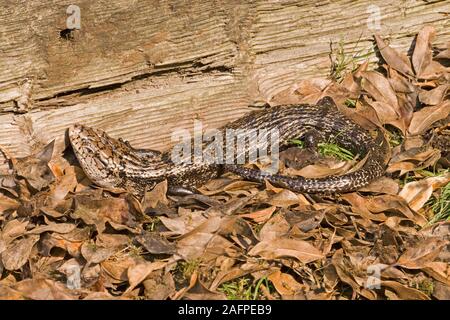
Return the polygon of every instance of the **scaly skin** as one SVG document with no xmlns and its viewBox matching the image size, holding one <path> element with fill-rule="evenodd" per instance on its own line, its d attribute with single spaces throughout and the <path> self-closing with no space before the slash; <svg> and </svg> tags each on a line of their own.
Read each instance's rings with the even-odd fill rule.
<svg viewBox="0 0 450 320">
<path fill-rule="evenodd" d="M 341 114 L 330 98 L 324 98 L 316 105 L 291 105 L 274 107 L 250 113 L 220 129 L 224 138 L 227 129 L 241 130 L 270 130 L 276 128 L 279 133 L 279 144 L 281 148 L 289 145 L 289 140 L 303 136 L 312 130 L 319 132 L 324 140 L 333 139 L 337 143 L 357 154 L 367 155 L 367 160 L 362 168 L 354 172 L 342 175 L 313 179 L 298 177 L 291 177 L 268 173 L 234 164 L 221 164 L 205 161 L 195 162 L 193 156 L 187 159 L 189 163 L 174 163 L 171 159 L 171 150 L 162 153 L 152 150 L 135 149 L 126 142 L 109 137 L 105 132 L 81 125 L 75 125 L 69 129 L 69 138 L 75 154 L 83 170 L 92 181 L 99 186 L 111 189 L 125 189 L 136 194 L 141 194 L 146 190 L 150 190 L 159 182 L 167 179 L 170 186 L 186 188 L 191 190 L 220 175 L 224 170 L 233 172 L 240 175 L 244 178 L 256 181 L 268 181 L 295 191 L 312 193 L 323 192 L 349 192 L 366 185 L 374 179 L 384 174 L 389 147 L 383 135 L 380 131 L 375 139 L 365 130 Z M 248 153 L 250 145 L 255 146 L 255 141 L 235 150 L 233 160 Z M 203 156 L 207 152 L 214 157 L 219 150 L 207 148 L 210 142 L 203 142 Z M 223 143 L 222 153 L 226 154 L 226 143 Z"/>
</svg>

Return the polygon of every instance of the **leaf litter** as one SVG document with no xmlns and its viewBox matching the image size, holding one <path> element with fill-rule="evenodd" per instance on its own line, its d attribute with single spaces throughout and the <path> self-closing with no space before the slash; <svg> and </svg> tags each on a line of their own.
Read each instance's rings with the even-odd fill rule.
<svg viewBox="0 0 450 320">
<path fill-rule="evenodd" d="M 379 35 L 375 35 L 375 44 L 384 60 L 379 69 L 373 70 L 367 61 L 331 80 L 318 79 L 304 80 L 271 98 L 273 103 L 314 103 L 324 96 L 331 96 L 342 112 L 367 129 L 383 128 L 392 146 L 386 175 L 355 193 L 320 195 L 299 194 L 283 188 L 241 180 L 231 173 L 210 181 L 194 195 L 167 196 L 167 182 L 163 181 L 140 199 L 125 192 L 113 192 L 92 186 L 70 153 L 57 150 L 53 142 L 34 154 L 20 159 L 9 158 L 11 170 L 0 177 L 0 299 L 7 299 L 382 299 L 450 299 L 450 226 L 449 115 L 450 111 L 449 88 L 448 49 L 434 54 L 432 48 L 434 29 L 426 26 L 418 34 L 412 56 L 396 51 Z M 282 173 L 310 177 L 338 175 L 357 169 L 365 160 L 327 142 L 318 151 L 305 148 L 302 141 L 295 140 L 292 146 L 281 153 Z"/>
</svg>

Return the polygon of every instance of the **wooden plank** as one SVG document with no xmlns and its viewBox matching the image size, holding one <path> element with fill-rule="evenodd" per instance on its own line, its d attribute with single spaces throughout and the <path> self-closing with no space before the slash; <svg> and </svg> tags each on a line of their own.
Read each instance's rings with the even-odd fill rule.
<svg viewBox="0 0 450 320">
<path fill-rule="evenodd" d="M 34 144 L 47 142 L 57 137 L 61 143 L 64 136 L 64 131 L 73 123 L 77 122 L 101 128 L 107 131 L 113 136 L 122 137 L 141 147 L 150 147 L 163 150 L 172 145 L 171 136 L 176 129 L 187 129 L 192 131 L 195 119 L 202 122 L 205 129 L 218 127 L 247 112 L 250 101 L 244 86 L 239 84 L 232 75 L 220 75 L 214 76 L 208 75 L 208 81 L 204 80 L 205 76 L 192 77 L 190 83 L 177 83 L 169 78 L 154 81 L 153 86 L 146 86 L 137 84 L 138 89 L 131 86 L 119 89 L 108 95 L 101 95 L 89 99 L 85 102 L 67 107 L 50 110 L 34 111 L 27 114 L 14 116 L 10 114 L 1 116 L 0 137 L 1 145 L 13 154 L 18 155 L 24 155 L 31 151 L 29 147 Z M 234 101 L 231 106 L 229 100 Z M 172 81 L 174 85 L 168 85 Z"/>
</svg>

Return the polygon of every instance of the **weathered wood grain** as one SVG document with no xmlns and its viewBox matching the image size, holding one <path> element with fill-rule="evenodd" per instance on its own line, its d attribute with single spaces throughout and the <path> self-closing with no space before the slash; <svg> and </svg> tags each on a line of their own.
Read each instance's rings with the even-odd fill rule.
<svg viewBox="0 0 450 320">
<path fill-rule="evenodd" d="M 16 156 L 26 155 L 35 142 L 46 142 L 56 137 L 62 138 L 65 128 L 76 122 L 102 127 L 115 136 L 122 136 L 137 146 L 164 149 L 171 145 L 171 133 L 178 128 L 192 128 L 193 119 L 201 119 L 209 127 L 216 127 L 238 117 L 248 110 L 247 105 L 257 102 L 269 102 L 273 96 L 301 79 L 325 77 L 330 69 L 330 41 L 335 45 L 341 40 L 348 54 L 373 52 L 373 30 L 368 29 L 369 5 L 378 5 L 381 15 L 381 35 L 401 50 L 407 50 L 414 36 L 423 25 L 430 24 L 437 28 L 435 47 L 443 47 L 450 39 L 450 1 L 396 1 L 389 3 L 382 1 L 244 1 L 123 0 L 77 1 L 81 11 L 81 29 L 74 31 L 72 41 L 61 37 L 60 32 L 66 28 L 66 8 L 73 2 L 64 0 L 42 1 L 34 0 L 4 1 L 0 2 L 0 144 Z"/>
</svg>

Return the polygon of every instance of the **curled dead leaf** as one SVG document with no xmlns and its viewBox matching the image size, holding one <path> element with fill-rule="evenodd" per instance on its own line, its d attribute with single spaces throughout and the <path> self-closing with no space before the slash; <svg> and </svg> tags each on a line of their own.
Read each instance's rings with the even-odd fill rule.
<svg viewBox="0 0 450 320">
<path fill-rule="evenodd" d="M 321 251 L 320 251 L 308 242 L 300 240 L 284 238 L 280 238 L 267 241 L 262 241 L 259 243 L 248 252 L 249 255 L 253 256 L 257 255 L 270 260 L 285 257 L 293 257 L 297 259 L 303 263 L 307 263 L 322 259 L 324 257 Z"/>
<path fill-rule="evenodd" d="M 165 273 L 162 277 L 156 272 L 152 272 L 147 278 L 143 283 L 145 290 L 145 295 L 146 299 L 155 300 L 164 300 L 168 298 L 172 294 L 174 294 L 175 290 L 175 283 L 173 277 L 170 273 Z"/>
<path fill-rule="evenodd" d="M 54 141 L 53 141 L 36 154 L 31 155 L 23 158 L 16 159 L 15 167 L 18 176 L 25 178 L 28 183 L 35 189 L 39 191 L 48 186 L 54 181 L 55 177 L 47 163 L 52 159 L 53 150 L 54 146 Z"/>
<path fill-rule="evenodd" d="M 366 186 L 357 190 L 360 192 L 371 192 L 378 193 L 393 194 L 397 194 L 399 190 L 399 186 L 397 182 L 396 182 L 391 178 L 386 177 L 382 177 L 380 178 L 375 180 Z"/>
<path fill-rule="evenodd" d="M 444 119 L 450 114 L 450 101 L 445 101 L 438 105 L 429 107 L 425 107 L 418 111 L 414 113 L 411 122 L 409 126 L 408 131 L 411 135 L 416 135 L 421 134 L 431 127 L 431 125 L 437 121 Z"/>
<path fill-rule="evenodd" d="M 431 262 L 439 255 L 441 251 L 449 242 L 438 237 L 432 237 L 428 238 L 409 248 L 401 255 L 396 264 L 405 268 L 412 269 L 421 269 L 427 266 L 427 264 Z"/>
<path fill-rule="evenodd" d="M 29 223 L 30 222 L 26 220 L 22 221 L 18 219 L 13 219 L 15 220 L 8 221 L 4 226 L 2 231 L 0 235 L 0 239 L 1 237 L 7 245 L 9 243 L 13 240 L 23 235 L 24 234 Z"/>
<path fill-rule="evenodd" d="M 34 245 L 40 239 L 39 235 L 32 235 L 24 238 L 13 241 L 8 247 L 1 255 L 3 266 L 8 270 L 16 270 L 22 267 L 27 262 L 32 249 Z"/>
<path fill-rule="evenodd" d="M 387 287 L 395 291 L 396 295 L 397 294 L 399 299 L 406 300 L 430 300 L 430 299 L 427 295 L 420 291 L 416 289 L 410 288 L 404 285 L 394 281 L 381 281 L 381 286 Z"/>
<path fill-rule="evenodd" d="M 414 51 L 412 57 L 412 62 L 415 70 L 418 77 L 420 77 L 426 68 L 428 67 L 432 60 L 432 56 L 431 43 L 435 35 L 435 31 L 434 27 L 430 26 L 426 26 L 420 30 L 417 36 Z"/>
<path fill-rule="evenodd" d="M 391 67 L 407 76 L 412 76 L 414 75 L 411 64 L 408 58 L 404 53 L 400 53 L 396 50 L 392 48 L 387 44 L 385 42 L 379 35 L 375 35 L 375 39 L 379 50 L 383 58 Z"/>
<path fill-rule="evenodd" d="M 141 204 L 144 212 L 149 208 L 156 208 L 157 204 L 160 203 L 164 204 L 168 204 L 168 200 L 166 196 L 168 188 L 167 180 L 164 180 L 156 185 L 151 191 L 146 192 L 142 200 Z"/>
<path fill-rule="evenodd" d="M 147 278 L 153 271 L 164 268 L 168 263 L 163 261 L 149 262 L 143 261 L 143 262 L 130 267 L 127 272 L 129 282 L 130 286 L 125 292 L 124 294 L 131 292 L 134 288 Z"/>
<path fill-rule="evenodd" d="M 2 213 L 11 211 L 16 210 L 20 207 L 20 205 L 19 201 L 16 200 L 5 195 L 1 193 L 0 194 L 0 212 L 2 212 Z"/>
<path fill-rule="evenodd" d="M 171 254 L 175 253 L 175 245 L 157 233 L 146 232 L 136 237 L 136 239 L 149 253 L 156 254 Z"/>
<path fill-rule="evenodd" d="M 410 182 L 405 185 L 399 194 L 399 196 L 405 199 L 413 210 L 417 211 L 423 207 L 426 202 L 431 196 L 434 190 L 445 185 L 450 182 L 450 173 L 443 176 L 430 177 L 417 181 Z"/>
<path fill-rule="evenodd" d="M 450 266 L 447 262 L 439 261 L 432 261 L 434 262 L 430 262 L 426 263 L 422 270 L 435 279 L 447 285 L 448 286 L 450 286 Z"/>
<path fill-rule="evenodd" d="M 86 260 L 88 265 L 91 264 L 96 264 L 101 262 L 107 259 L 114 253 L 114 249 L 112 248 L 104 248 L 98 247 L 95 245 L 91 243 L 84 243 L 81 247 L 81 253 Z"/>
<path fill-rule="evenodd" d="M 76 225 L 71 223 L 50 223 L 47 225 L 42 225 L 35 228 L 27 232 L 26 234 L 40 234 L 44 232 L 51 232 L 62 233 L 62 234 L 71 232 L 72 231 L 76 228 Z"/>
<path fill-rule="evenodd" d="M 287 298 L 300 294 L 307 287 L 299 283 L 294 279 L 294 277 L 286 273 L 283 273 L 279 270 L 276 271 L 268 276 L 268 280 L 270 280 L 279 294 Z"/>
<path fill-rule="evenodd" d="M 447 84 L 443 84 L 429 91 L 421 90 L 419 93 L 419 99 L 422 103 L 430 105 L 437 105 L 441 103 L 447 92 L 450 87 L 450 85 Z"/>
<path fill-rule="evenodd" d="M 395 92 L 392 88 L 390 82 L 381 74 L 377 72 L 373 71 L 366 71 L 361 73 L 362 78 L 365 80 L 362 84 L 363 89 L 367 91 L 377 102 L 382 102 L 387 106 L 392 108 L 395 113 L 398 107 L 398 102 L 397 97 Z"/>
<path fill-rule="evenodd" d="M 262 223 L 268 220 L 276 210 L 276 206 L 270 206 L 268 208 L 252 212 L 252 213 L 243 214 L 239 215 L 239 217 L 246 218 L 250 219 L 257 223 Z"/>
<path fill-rule="evenodd" d="M 50 279 L 44 279 L 26 279 L 17 283 L 13 288 L 19 292 L 28 299 L 37 300 L 69 300 L 78 299 L 79 294 L 70 290 L 63 284 Z"/>
</svg>

